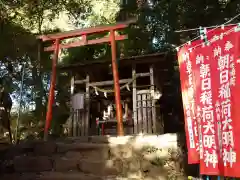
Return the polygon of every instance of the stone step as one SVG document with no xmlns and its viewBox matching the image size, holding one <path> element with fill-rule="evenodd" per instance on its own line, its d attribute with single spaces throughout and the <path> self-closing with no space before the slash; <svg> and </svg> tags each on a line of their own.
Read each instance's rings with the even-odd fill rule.
<svg viewBox="0 0 240 180">
<path fill-rule="evenodd" d="M 65 141 L 59 142 L 44 142 L 24 143 L 17 145 L 11 145 L 3 144 L 0 146 L 0 150 L 1 154 L 0 155 L 1 159 L 13 159 L 17 156 L 29 155 L 40 156 L 49 156 L 53 155 L 57 153 L 65 153 L 70 151 L 71 152 L 85 152 L 96 151 L 100 152 L 107 151 L 108 149 L 108 145 L 104 143 L 83 143 L 77 140 L 71 143 L 67 143 Z"/>
<path fill-rule="evenodd" d="M 110 176 L 98 176 L 90 175 L 79 172 L 69 172 L 65 173 L 61 172 L 46 172 L 39 174 L 27 173 L 23 174 L 19 174 L 15 173 L 15 174 L 0 175 L 1 180 L 166 180 L 168 179 L 162 176 L 157 176 L 142 178 L 134 176 L 130 177 Z M 187 178 L 188 177 L 180 176 L 176 179 L 179 180 L 186 180 Z"/>
<path fill-rule="evenodd" d="M 110 180 L 114 180 L 112 177 L 111 179 L 107 178 L 108 179 L 101 177 L 97 176 L 89 175 L 79 172 L 69 172 L 65 173 L 61 172 L 43 172 L 45 173 L 37 174 L 30 173 L 20 174 L 9 174 L 1 176 L 1 180 L 105 180 L 109 179 Z"/>
<path fill-rule="evenodd" d="M 110 147 L 106 144 L 94 143 L 84 143 L 76 142 L 67 144 L 63 142 L 61 143 L 57 143 L 57 152 L 62 153 L 69 151 L 83 151 L 96 150 L 103 149 L 105 150 L 109 148 Z"/>
<path fill-rule="evenodd" d="M 80 161 L 78 165 L 79 172 L 80 171 L 89 174 L 97 175 L 102 176 L 116 175 L 120 175 L 122 170 L 122 166 L 120 165 L 115 164 L 113 160 L 108 160 L 106 161 L 101 162 L 97 161 Z"/>
<path fill-rule="evenodd" d="M 45 172 L 47 173 L 42 173 L 42 174 L 38 176 L 38 180 L 142 180 L 140 179 L 131 178 L 127 178 L 116 176 L 96 176 L 82 173 L 76 172 L 70 172 L 66 173 L 58 172 Z M 156 180 L 154 179 L 149 179 L 152 180 Z M 8 180 L 10 180 L 9 178 Z"/>
<path fill-rule="evenodd" d="M 97 168 L 97 174 L 101 174 L 99 172 L 105 171 L 109 171 L 109 169 L 115 169 L 110 165 L 113 164 L 111 160 L 107 160 L 107 158 L 104 159 L 103 157 L 97 157 L 98 154 L 93 155 L 95 156 L 86 156 L 82 158 L 80 158 L 82 156 L 79 156 L 79 158 L 73 158 L 61 157 L 56 158 L 53 162 L 53 168 L 55 171 L 59 171 L 64 172 L 62 171 L 79 170 L 85 172 L 91 171 L 92 172 L 96 172 L 95 168 L 96 170 Z M 106 168 L 109 167 L 111 168 Z"/>
<path fill-rule="evenodd" d="M 36 157 L 32 156 L 18 156 L 20 157 L 16 157 L 13 161 L 13 166 L 15 171 L 20 173 L 29 172 L 34 172 L 51 171 L 53 168 L 53 164 L 50 157 L 44 156 L 40 156 Z"/>
<path fill-rule="evenodd" d="M 104 143 L 108 143 L 110 138 L 113 136 L 105 135 L 107 136 L 95 136 L 79 137 L 68 137 L 64 139 L 61 138 L 56 141 L 58 142 L 62 142 L 64 141 L 66 143 L 73 143 L 75 142 L 80 143 L 78 142 L 85 143 L 90 143 L 88 142 L 95 143 L 100 143 L 100 144 Z"/>
<path fill-rule="evenodd" d="M 102 178 L 98 176 L 88 175 L 83 173 L 75 172 L 61 173 L 63 172 L 48 172 L 46 173 L 41 173 L 43 174 L 39 175 L 38 180 L 103 180 Z"/>
<path fill-rule="evenodd" d="M 97 158 L 98 153 L 97 155 L 95 152 L 95 159 L 90 156 L 86 156 L 85 158 L 75 157 L 70 158 L 64 157 L 58 157 L 52 158 L 54 157 L 41 156 L 37 157 L 31 156 L 24 156 L 15 158 L 13 162 L 13 167 L 14 171 L 19 173 L 30 172 L 34 173 L 48 171 L 64 172 L 73 171 L 78 171 L 83 172 L 88 174 L 101 175 L 115 175 L 119 174 L 121 170 L 121 166 L 116 166 L 112 160 L 102 159 L 101 157 Z"/>
<path fill-rule="evenodd" d="M 123 180 L 115 177 L 125 175 L 131 180 L 141 179 L 156 180 L 160 177 L 165 180 L 169 174 L 173 174 L 181 171 L 181 167 L 182 157 L 177 144 L 178 136 L 175 134 L 166 134 L 161 136 L 151 135 L 128 136 L 120 137 L 106 137 L 68 138 L 57 141 L 42 142 L 38 141 L 34 142 L 27 142 L 10 148 L 8 152 L 3 154 L 4 158 L 0 163 L 0 179 L 8 180 L 12 179 L 29 180 L 39 179 L 46 180 L 54 179 L 59 180 L 63 179 L 104 180 Z M 13 173 L 11 175 L 6 175 L 6 173 Z M 2 178 L 1 173 L 5 173 L 5 174 Z M 2 165 L 4 166 L 1 172 L 1 165 Z M 9 158 L 5 158 L 8 154 Z"/>
</svg>

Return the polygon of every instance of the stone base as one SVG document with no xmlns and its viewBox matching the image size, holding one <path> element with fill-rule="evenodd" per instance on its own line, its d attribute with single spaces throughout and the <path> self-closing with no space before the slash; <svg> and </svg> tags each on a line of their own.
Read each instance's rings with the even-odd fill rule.
<svg viewBox="0 0 240 180">
<path fill-rule="evenodd" d="M 10 148 L 2 153 L 1 172 L 4 174 L 3 179 L 19 179 L 24 178 L 48 180 L 74 179 L 83 180 L 111 180 L 124 179 L 139 180 L 143 179 L 147 180 L 184 179 L 182 164 L 183 158 L 181 150 L 177 145 L 177 134 L 166 134 L 164 135 L 156 136 L 152 135 L 140 136 L 134 136 L 114 137 L 106 136 L 102 137 L 98 136 L 92 137 L 68 138 L 50 142 L 42 142 L 38 141 L 34 142 L 26 142 Z"/>
</svg>

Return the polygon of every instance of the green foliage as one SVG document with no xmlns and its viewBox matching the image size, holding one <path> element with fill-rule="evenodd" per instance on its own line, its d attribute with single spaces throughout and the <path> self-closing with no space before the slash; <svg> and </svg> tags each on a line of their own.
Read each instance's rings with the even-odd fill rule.
<svg viewBox="0 0 240 180">
<path fill-rule="evenodd" d="M 51 67 L 51 54 L 43 52 L 40 61 L 37 46 L 36 35 L 46 33 L 97 25 L 114 23 L 119 20 L 123 20 L 125 16 L 137 18 L 137 23 L 120 33 L 128 34 L 129 38 L 122 42 L 118 42 L 118 56 L 120 55 L 120 46 L 124 52 L 125 56 L 131 56 L 156 52 L 173 50 L 174 46 L 187 41 L 192 38 L 198 35 L 198 31 L 176 33 L 175 30 L 192 28 L 220 24 L 239 13 L 240 2 L 235 0 L 222 1 L 218 0 L 211 0 L 207 1 L 197 0 L 186 1 L 188 0 L 152 0 L 148 1 L 144 0 L 129 1 L 111 0 L 17 0 L 13 1 L 5 0 L 0 0 L 0 66 L 1 70 L 0 75 L 7 74 L 7 88 L 12 94 L 16 102 L 19 101 L 19 92 L 21 77 L 21 64 L 26 63 L 26 72 L 23 85 L 24 92 L 23 95 L 23 110 L 31 113 L 21 118 L 22 123 L 29 122 L 35 123 L 45 121 L 46 103 L 48 99 L 48 88 L 50 76 L 49 70 Z M 70 64 L 82 61 L 87 61 L 103 59 L 109 59 L 111 54 L 109 45 L 105 44 L 86 46 L 68 49 L 62 58 L 61 64 Z M 68 107 L 66 102 L 69 100 L 69 75 L 61 76 L 59 75 L 57 86 L 58 91 L 57 93 L 56 102 L 63 113 L 54 115 L 52 126 L 55 132 L 58 132 L 59 123 L 62 124 L 68 113 Z M 94 35 L 90 38 L 98 38 L 108 36 L 108 34 L 102 34 L 98 35 Z M 31 108 L 33 104 L 36 108 L 33 112 Z M 128 2 L 125 4 L 120 4 L 120 2 Z"/>
</svg>

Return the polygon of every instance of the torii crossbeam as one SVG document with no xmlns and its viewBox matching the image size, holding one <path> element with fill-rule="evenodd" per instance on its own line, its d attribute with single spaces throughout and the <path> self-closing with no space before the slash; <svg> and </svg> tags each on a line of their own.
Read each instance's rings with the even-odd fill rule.
<svg viewBox="0 0 240 180">
<path fill-rule="evenodd" d="M 56 82 L 56 71 L 57 63 L 58 59 L 59 49 L 64 48 L 64 49 L 69 48 L 88 45 L 94 44 L 109 43 L 111 44 L 112 62 L 112 67 L 114 83 L 114 88 L 116 108 L 117 122 L 117 132 L 119 136 L 124 135 L 122 119 L 122 112 L 120 92 L 119 81 L 118 68 L 116 62 L 117 57 L 116 56 L 116 40 L 122 40 L 127 39 L 127 35 L 116 35 L 115 32 L 117 30 L 123 29 L 127 27 L 132 23 L 136 22 L 135 20 L 131 20 L 126 22 L 120 23 L 113 25 L 99 26 L 95 27 L 76 30 L 65 32 L 52 34 L 44 35 L 39 36 L 38 39 L 45 41 L 53 41 L 53 45 L 44 48 L 44 51 L 54 51 L 54 55 L 52 61 L 52 68 L 51 83 L 49 92 L 48 105 L 45 127 L 44 132 L 44 139 L 47 140 L 48 132 L 52 118 L 52 108 L 54 97 L 54 90 Z M 88 40 L 88 36 L 94 34 L 101 33 L 104 32 L 110 32 L 110 36 L 98 39 L 92 40 Z M 72 38 L 75 37 L 83 37 L 79 41 L 71 43 L 65 44 L 61 44 L 61 40 Z"/>
</svg>

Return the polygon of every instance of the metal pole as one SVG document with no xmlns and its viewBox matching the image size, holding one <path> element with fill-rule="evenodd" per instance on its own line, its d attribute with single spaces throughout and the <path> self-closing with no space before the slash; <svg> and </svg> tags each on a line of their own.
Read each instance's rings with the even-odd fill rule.
<svg viewBox="0 0 240 180">
<path fill-rule="evenodd" d="M 57 38 L 55 42 L 55 46 L 54 55 L 52 61 L 52 70 L 51 81 L 49 93 L 48 102 L 47 112 L 45 125 L 44 134 L 44 140 L 46 141 L 48 137 L 48 129 L 49 129 L 52 118 L 52 107 L 54 99 L 55 93 L 54 91 L 56 82 L 56 68 L 58 59 L 59 49 L 60 40 L 58 39 Z"/>
<path fill-rule="evenodd" d="M 116 48 L 115 35 L 114 30 L 111 30 L 110 33 L 111 48 L 112 56 L 112 67 L 114 82 L 114 87 L 115 99 L 116 107 L 117 125 L 117 132 L 119 136 L 123 136 L 124 134 L 123 125 L 123 121 L 121 101 L 120 93 L 119 80 L 118 68 L 116 62 Z"/>
<path fill-rule="evenodd" d="M 18 141 L 18 134 L 19 124 L 21 112 L 22 101 L 23 85 L 24 78 L 25 74 L 25 64 L 23 64 L 22 69 L 21 83 L 20 86 L 20 98 L 18 110 L 18 115 L 16 123 L 15 138 L 15 143 L 19 142 Z"/>
</svg>

